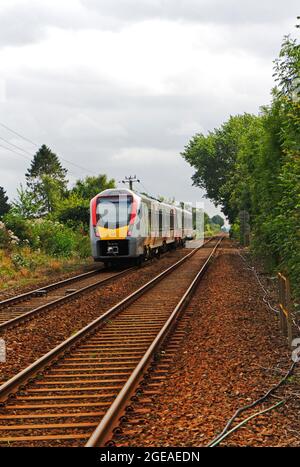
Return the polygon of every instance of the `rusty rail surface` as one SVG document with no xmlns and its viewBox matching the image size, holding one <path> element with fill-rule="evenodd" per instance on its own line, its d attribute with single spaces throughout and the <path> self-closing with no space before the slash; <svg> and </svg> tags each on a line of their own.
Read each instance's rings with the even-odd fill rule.
<svg viewBox="0 0 300 467">
<path fill-rule="evenodd" d="M 126 406 L 126 401 L 135 389 L 151 359 L 175 324 L 180 312 L 185 306 L 212 258 L 221 240 L 219 237 L 212 245 L 207 242 L 201 247 L 194 249 L 179 261 L 161 273 L 81 330 L 4 384 L 0 388 L 0 444 L 38 446 L 43 445 L 54 446 L 84 444 L 88 446 L 101 444 L 108 439 L 114 424 Z"/>
</svg>

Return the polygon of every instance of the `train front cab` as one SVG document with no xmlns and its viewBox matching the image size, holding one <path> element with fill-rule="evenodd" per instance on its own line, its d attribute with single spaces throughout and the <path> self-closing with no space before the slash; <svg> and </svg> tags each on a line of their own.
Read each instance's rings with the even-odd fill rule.
<svg viewBox="0 0 300 467">
<path fill-rule="evenodd" d="M 137 197 L 132 193 L 115 193 L 108 189 L 108 193 L 104 193 L 97 196 L 91 201 L 91 226 L 90 233 L 91 237 L 92 253 L 95 261 L 101 261 L 105 263 L 125 260 L 129 258 L 136 258 L 143 253 L 143 249 L 140 245 L 140 239 L 133 236 L 133 228 L 137 217 L 138 203 Z"/>
<path fill-rule="evenodd" d="M 130 258 L 138 260 L 150 258 L 178 245 L 183 245 L 191 224 L 191 215 L 188 211 L 153 200 L 143 196 L 139 196 L 128 190 L 121 195 L 117 190 L 108 190 L 95 197 L 91 202 L 91 233 L 92 253 L 95 260 L 110 263 L 125 260 Z"/>
</svg>

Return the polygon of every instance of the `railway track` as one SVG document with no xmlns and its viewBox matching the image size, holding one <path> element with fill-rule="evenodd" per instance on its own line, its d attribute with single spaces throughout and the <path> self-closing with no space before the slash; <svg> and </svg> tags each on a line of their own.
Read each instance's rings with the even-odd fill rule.
<svg viewBox="0 0 300 467">
<path fill-rule="evenodd" d="M 156 405 L 156 396 L 166 393 L 164 387 L 167 382 L 170 366 L 174 361 L 186 339 L 190 321 L 193 315 L 193 311 L 189 310 L 189 304 L 179 318 L 176 327 L 164 344 L 159 352 L 159 358 L 154 361 L 137 388 L 135 395 L 131 398 L 130 405 L 126 407 L 126 411 L 120 418 L 113 430 L 112 436 L 109 441 L 109 445 L 113 446 L 126 448 L 141 445 L 136 443 L 142 427 L 146 425 L 149 420 L 157 410 Z"/>
<path fill-rule="evenodd" d="M 32 291 L 31 291 L 0 301 L 0 331 L 12 326 L 17 325 L 32 318 L 37 314 L 41 313 L 54 307 L 65 303 L 77 297 L 81 294 L 92 290 L 100 285 L 104 285 L 112 280 L 125 274 L 133 268 L 126 269 L 118 272 L 108 271 L 99 268 L 95 270 L 80 274 Z"/>
<path fill-rule="evenodd" d="M 0 400 L 3 405 L 0 410 L 0 446 L 73 446 L 84 445 L 89 446 L 104 445 L 111 437 L 113 431 L 130 400 L 158 351 L 175 324 L 182 310 L 188 302 L 195 287 L 205 271 L 221 241 L 221 237 L 208 243 L 201 248 L 197 248 L 88 325 L 0 387 Z M 156 374 L 164 374 L 167 363 L 165 358 L 164 363 L 156 365 Z M 147 398 L 151 397 L 151 389 L 144 392 L 143 405 L 147 404 Z"/>
</svg>

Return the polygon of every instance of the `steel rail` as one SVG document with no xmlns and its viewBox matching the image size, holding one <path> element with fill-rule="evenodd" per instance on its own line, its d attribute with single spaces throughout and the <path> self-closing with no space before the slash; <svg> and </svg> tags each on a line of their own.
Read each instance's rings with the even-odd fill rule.
<svg viewBox="0 0 300 467">
<path fill-rule="evenodd" d="M 188 304 L 192 296 L 194 291 L 212 259 L 223 238 L 221 237 L 190 285 L 174 309 L 172 313 L 147 350 L 112 404 L 91 436 L 85 446 L 86 447 L 104 446 L 111 438 L 113 430 L 121 416 L 124 414 L 126 406 L 130 398 L 134 393 L 138 386 L 148 366 L 172 329 L 175 326 L 179 316 Z"/>
<path fill-rule="evenodd" d="M 14 304 L 34 297 L 38 294 L 44 291 L 48 292 L 54 290 L 63 286 L 84 278 L 95 275 L 103 269 L 98 267 L 98 269 L 90 271 L 56 282 L 37 289 L 32 290 L 0 301 L 0 310 L 4 308 L 8 307 Z"/>
<path fill-rule="evenodd" d="M 0 324 L 0 331 L 19 324 L 22 322 L 28 321 L 36 315 L 68 302 L 76 298 L 82 294 L 86 292 L 91 291 L 99 286 L 103 286 L 107 284 L 113 280 L 127 274 L 136 267 L 126 268 L 125 270 L 98 281 L 81 288 L 68 294 L 41 305 L 18 316 L 8 320 Z M 92 276 L 98 274 L 98 272 L 91 275 Z M 62 287 L 67 284 L 65 283 L 60 286 Z M 46 289 L 37 289 L 41 291 Z M 87 277 L 82 277 L 83 280 Z"/>
<path fill-rule="evenodd" d="M 96 331 L 100 327 L 104 325 L 114 316 L 118 314 L 125 308 L 132 303 L 161 280 L 175 270 L 215 237 L 213 237 L 193 250 L 171 266 L 159 274 L 135 291 L 105 312 L 104 314 L 97 318 L 82 329 L 47 353 L 23 370 L 0 386 L 0 403 L 4 403 L 8 397 L 12 397 L 18 390 L 23 388 L 27 383 L 32 381 L 41 371 L 47 368 L 55 362 L 61 359 L 83 340 Z"/>
<path fill-rule="evenodd" d="M 70 277 L 66 279 L 49 284 L 43 287 L 38 288 L 0 301 L 0 311 L 5 308 L 10 306 L 14 304 L 34 297 L 38 294 L 44 291 L 49 292 L 53 290 L 58 289 L 64 286 L 85 278 L 90 276 L 97 275 L 100 271 L 104 271 L 104 268 L 97 268 L 97 269 L 85 272 L 75 276 Z M 210 237 L 212 238 L 206 239 L 206 243 L 214 237 Z"/>
<path fill-rule="evenodd" d="M 18 325 L 23 322 L 29 321 L 34 315 L 68 302 L 75 298 L 81 294 L 94 289 L 99 285 L 104 285 L 108 283 L 112 280 L 126 274 L 131 271 L 137 268 L 137 266 L 133 266 L 113 275 L 70 293 L 65 296 L 50 301 L 30 310 L 10 319 L 8 319 L 0 324 L 0 331 L 4 330 L 10 327 Z M 13 305 L 36 297 L 43 292 L 47 293 L 78 281 L 97 275 L 100 271 L 104 271 L 103 267 L 98 269 L 91 271 L 47 285 L 47 286 L 32 290 L 16 296 L 0 301 L 0 312 Z M 215 237 L 210 237 L 209 239 L 205 239 L 204 245 Z"/>
</svg>

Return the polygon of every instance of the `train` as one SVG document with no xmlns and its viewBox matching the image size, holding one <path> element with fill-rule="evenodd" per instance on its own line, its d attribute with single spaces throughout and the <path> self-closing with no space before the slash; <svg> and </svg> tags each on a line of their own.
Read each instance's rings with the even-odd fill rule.
<svg viewBox="0 0 300 467">
<path fill-rule="evenodd" d="M 133 260 L 136 264 L 140 264 L 144 261 L 160 254 L 170 249 L 185 245 L 186 240 L 193 237 L 192 212 L 186 208 L 169 204 L 128 189 L 106 189 L 95 196 L 90 203 L 90 234 L 92 254 L 95 261 L 103 262 L 105 266 L 124 260 Z"/>
</svg>

